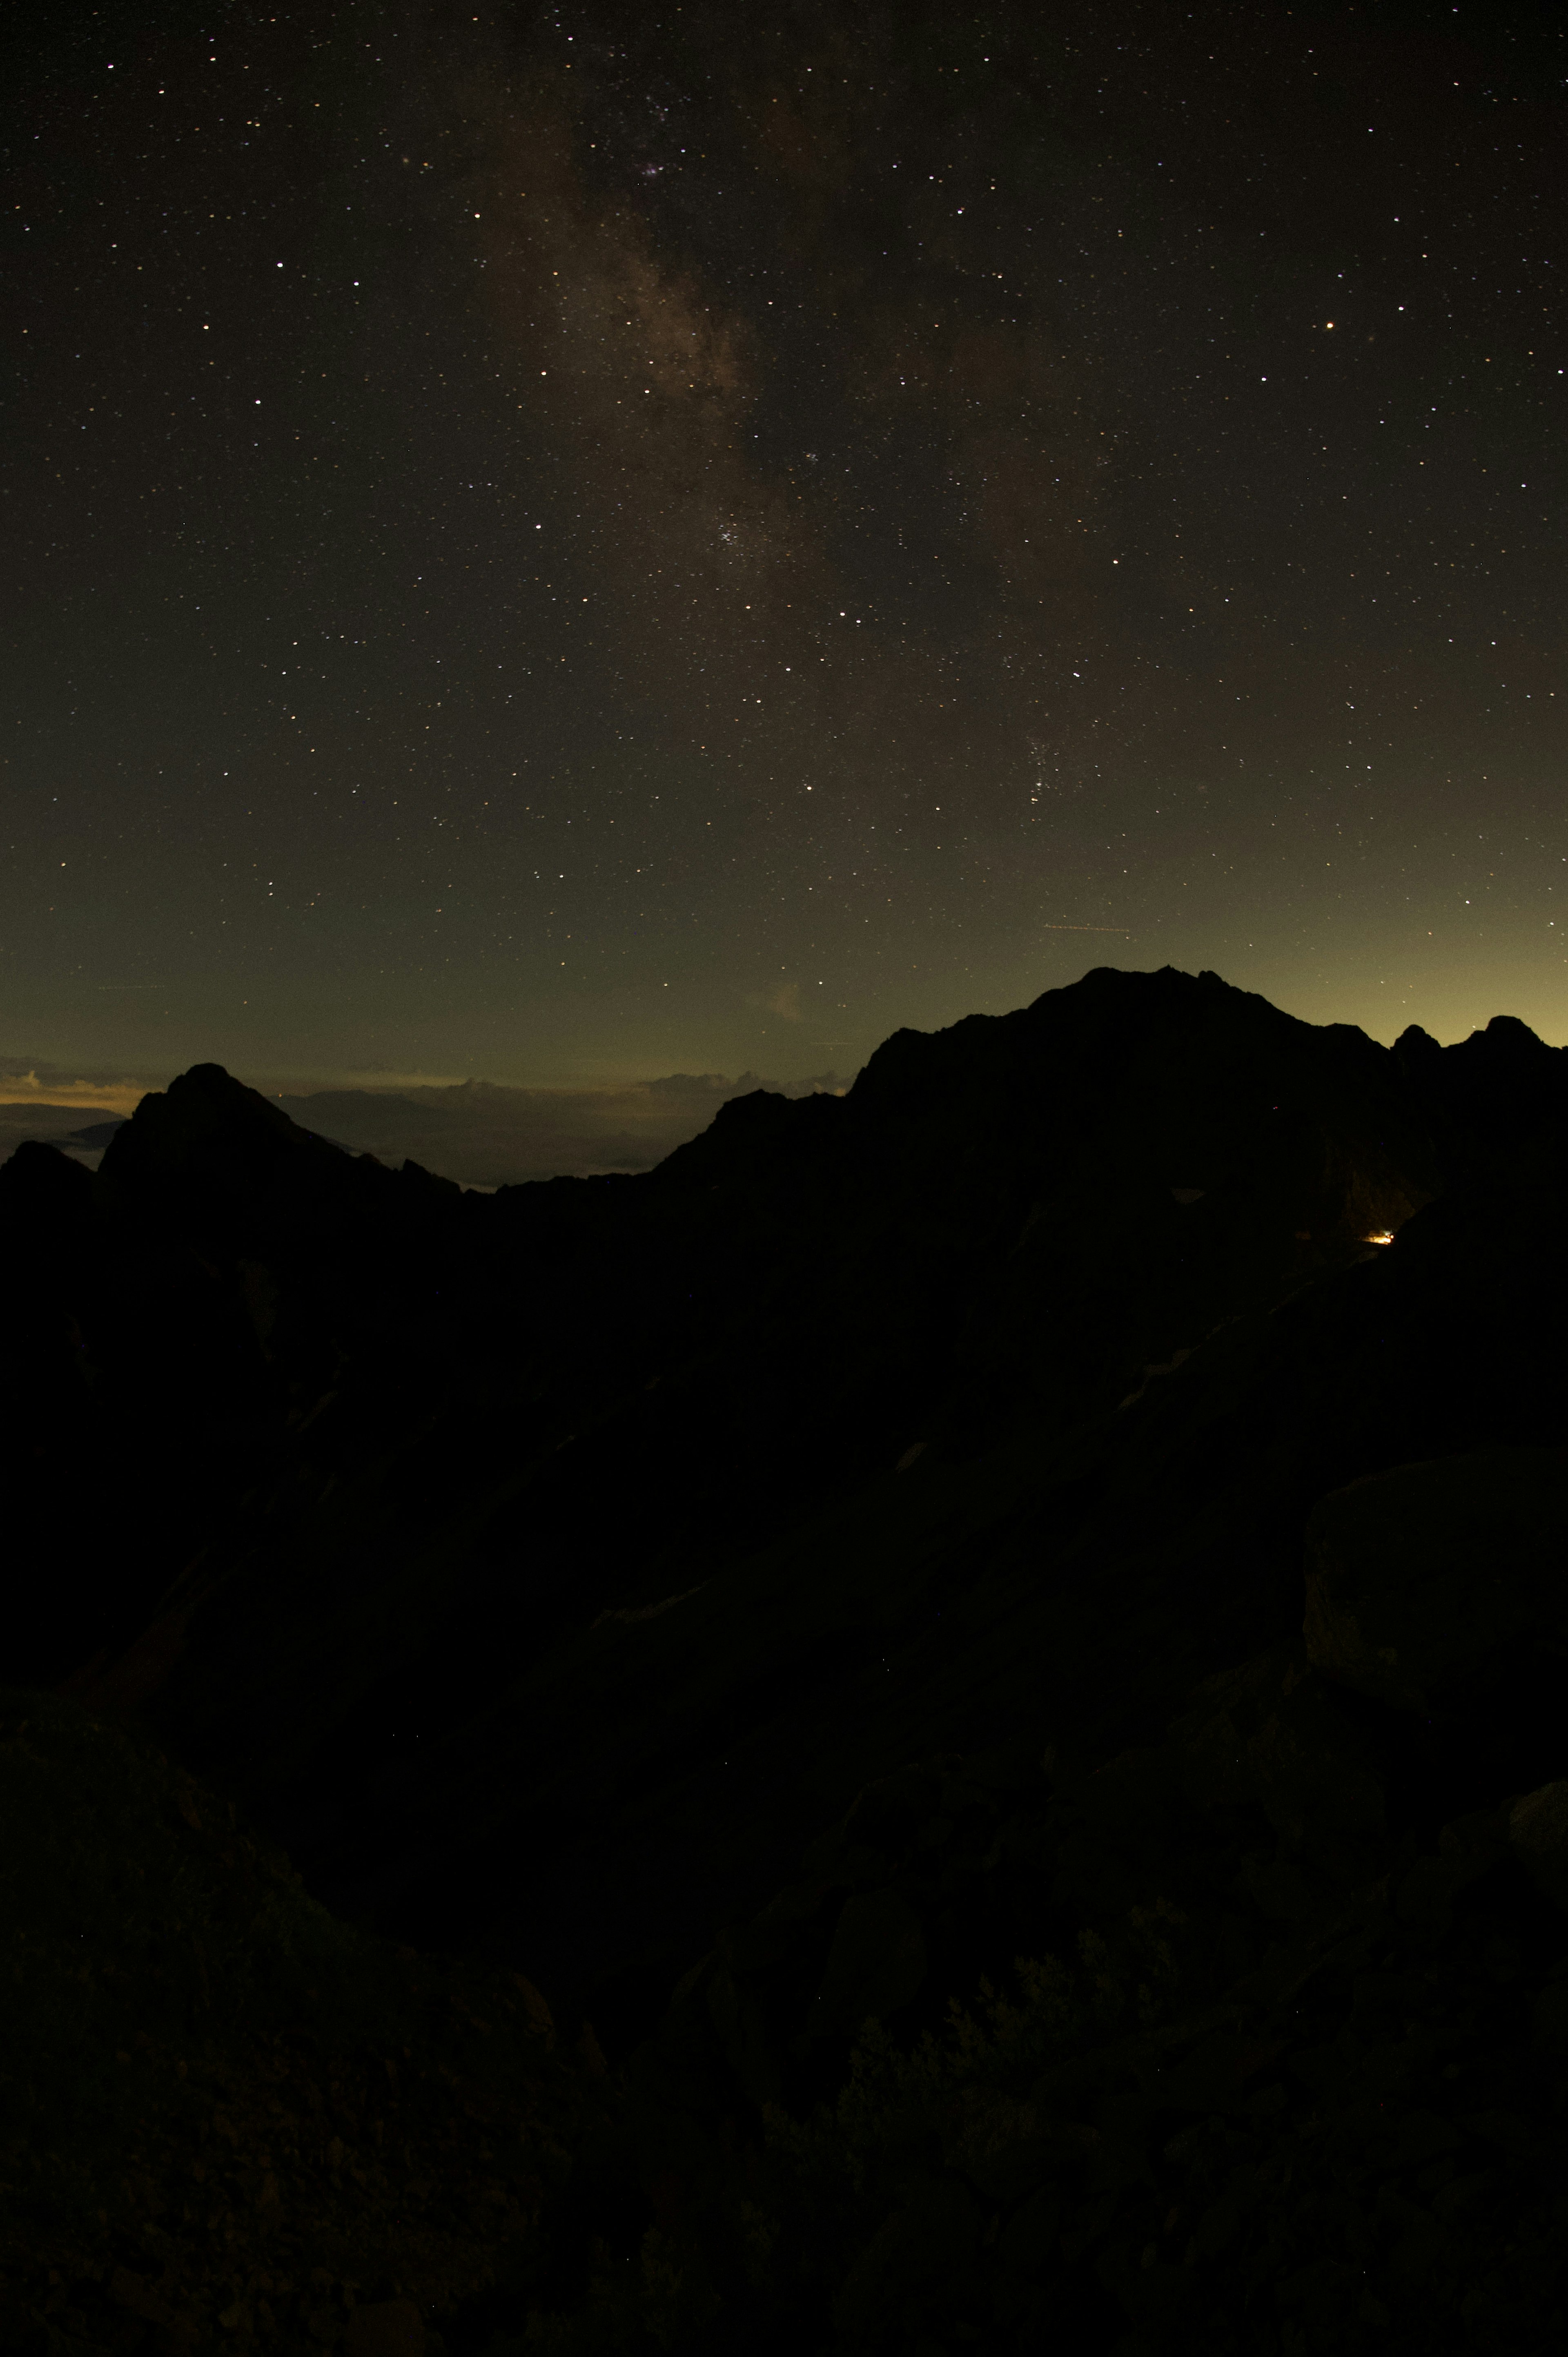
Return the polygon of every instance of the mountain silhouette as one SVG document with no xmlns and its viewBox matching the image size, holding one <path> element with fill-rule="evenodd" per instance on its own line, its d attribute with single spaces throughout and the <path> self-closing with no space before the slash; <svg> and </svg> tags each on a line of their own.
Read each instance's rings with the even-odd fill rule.
<svg viewBox="0 0 1568 2357">
<path fill-rule="evenodd" d="M 1568 1056 L 1505 1017 L 1455 1048 L 1299 1022 L 1212 975 L 1100 970 L 1014 1014 L 886 1040 L 844 1096 L 741 1096 L 652 1171 L 476 1192 L 334 1146 L 209 1063 L 144 1100 L 91 1174 L 48 1146 L 23 1146 L 0 1171 L 13 1272 L 4 1361 L 20 1580 L 6 1615 L 9 1685 L 157 1755 L 281 1853 L 352 1936 L 524 1979 L 577 2059 L 557 2182 L 477 2289 L 472 2266 L 375 2327 L 501 2356 L 548 2310 L 559 2348 L 1026 2349 L 1049 2323 L 1084 2351 L 1544 2347 L 1559 2323 L 1554 2127 L 1568 2058 L 1568 1496 L 1558 1306 L 1568 1272 Z M 280 2347 L 370 2332 L 295 2291 L 267 2298 Z M 166 2251 L 160 2310 L 199 2334 L 208 2277 Z M 153 2281 L 146 2237 L 120 2264 Z"/>
</svg>

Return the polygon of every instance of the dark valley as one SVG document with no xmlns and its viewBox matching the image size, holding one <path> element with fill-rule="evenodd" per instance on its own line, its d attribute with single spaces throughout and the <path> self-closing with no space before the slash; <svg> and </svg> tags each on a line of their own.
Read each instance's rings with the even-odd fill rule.
<svg viewBox="0 0 1568 2357">
<path fill-rule="evenodd" d="M 888 1039 L 845 1095 L 741 1097 L 650 1172 L 474 1191 L 332 1146 L 209 1063 L 144 1100 L 93 1171 L 31 1142 L 0 1168 L 10 1542 L 0 1715 L 6 2004 L 0 2101 L 0 2341 L 43 2357 L 242 2349 L 371 2357 L 731 2350 L 925 2357 L 1054 2348 L 1088 2356 L 1545 2350 L 1563 2335 L 1568 2066 L 1568 1055 L 1505 1017 L 1456 1047 L 1308 1026 L 1218 978 L 1098 970 L 1014 1015 Z"/>
</svg>

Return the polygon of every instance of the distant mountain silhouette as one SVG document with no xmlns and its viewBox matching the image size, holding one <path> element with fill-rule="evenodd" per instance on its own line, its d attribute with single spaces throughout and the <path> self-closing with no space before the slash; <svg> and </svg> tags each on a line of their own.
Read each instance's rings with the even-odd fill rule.
<svg viewBox="0 0 1568 2357">
<path fill-rule="evenodd" d="M 277 1098 L 277 1104 L 301 1125 L 342 1145 L 397 1164 L 410 1156 L 469 1186 L 492 1187 L 558 1176 L 650 1169 L 676 1146 L 703 1128 L 725 1100 L 770 1085 L 753 1075 L 672 1074 L 650 1081 L 614 1086 L 526 1089 L 476 1081 L 402 1090 L 341 1089 Z M 841 1090 L 846 1084 L 830 1071 L 782 1089 L 789 1097 Z"/>
<path fill-rule="evenodd" d="M 1550 2128 L 1568 2056 L 1568 1524 L 1560 1308 L 1568 1269 L 1568 1057 L 1505 1017 L 1457 1047 L 1306 1025 L 1209 975 L 1099 971 L 1015 1014 L 887 1039 L 844 1096 L 741 1096 L 652 1171 L 476 1192 L 334 1146 L 209 1063 L 145 1100 L 91 1173 L 39 1145 L 0 1168 L 12 1271 L 5 1363 L 17 1559 L 51 1566 L 12 1593 L 5 1674 L 144 1734 L 286 1850 L 319 1900 L 379 1935 L 523 1973 L 609 2072 L 606 2126 L 488 2304 L 446 2298 L 449 2347 L 520 2346 L 530 2307 L 559 2310 L 561 2347 L 1034 2348 L 1047 2320 L 1075 2351 L 1544 2347 L 1557 2310 Z M 948 2000 L 1004 1984 L 1032 1959 L 1008 2003 L 941 2046 Z M 612 2287 L 589 2252 L 626 2244 L 639 2265 Z"/>
</svg>

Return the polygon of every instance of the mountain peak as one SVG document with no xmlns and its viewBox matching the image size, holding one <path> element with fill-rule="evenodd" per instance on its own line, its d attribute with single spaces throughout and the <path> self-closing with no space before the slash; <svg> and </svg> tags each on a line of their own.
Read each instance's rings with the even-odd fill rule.
<svg viewBox="0 0 1568 2357">
<path fill-rule="evenodd" d="M 131 1119 L 110 1139 L 102 1168 L 113 1182 L 134 1186 L 152 1178 L 204 1178 L 236 1162 L 270 1164 L 287 1152 L 304 1150 L 336 1152 L 299 1126 L 278 1106 L 235 1078 L 220 1063 L 204 1061 L 174 1079 L 167 1090 L 143 1096 Z"/>
</svg>

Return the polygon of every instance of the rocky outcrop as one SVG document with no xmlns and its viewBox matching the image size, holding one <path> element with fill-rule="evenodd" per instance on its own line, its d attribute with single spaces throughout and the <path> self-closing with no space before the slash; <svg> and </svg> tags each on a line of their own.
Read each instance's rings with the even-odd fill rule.
<svg viewBox="0 0 1568 2357">
<path fill-rule="evenodd" d="M 1568 1913 L 1568 1781 L 1560 1779 L 1513 1802 L 1508 1812 L 1508 1838 L 1511 1848 L 1541 1889 Z"/>
<path fill-rule="evenodd" d="M 1313 1665 L 1372 1698 L 1425 1716 L 1449 1707 L 1519 1640 L 1568 1638 L 1568 1458 L 1557 1449 L 1497 1448 L 1390 1469 L 1336 1493 L 1319 1503 L 1307 1526 L 1305 1643 Z"/>
<path fill-rule="evenodd" d="M 201 2351 L 252 2341 L 288 2352 L 341 2349 L 345 2357 L 420 2357 L 425 2317 L 482 2289 L 528 2234 L 563 2135 L 575 2144 L 603 2113 L 571 2059 L 557 2051 L 543 1999 L 514 1971 L 425 1960 L 333 1921 L 222 1797 L 195 1782 L 140 1738 L 52 1696 L 0 1692 L 0 1944 L 7 1997 L 0 2036 L 0 2344 L 9 2350 Z M 450 2127 L 456 2110 L 467 2126 L 459 2151 Z"/>
</svg>

